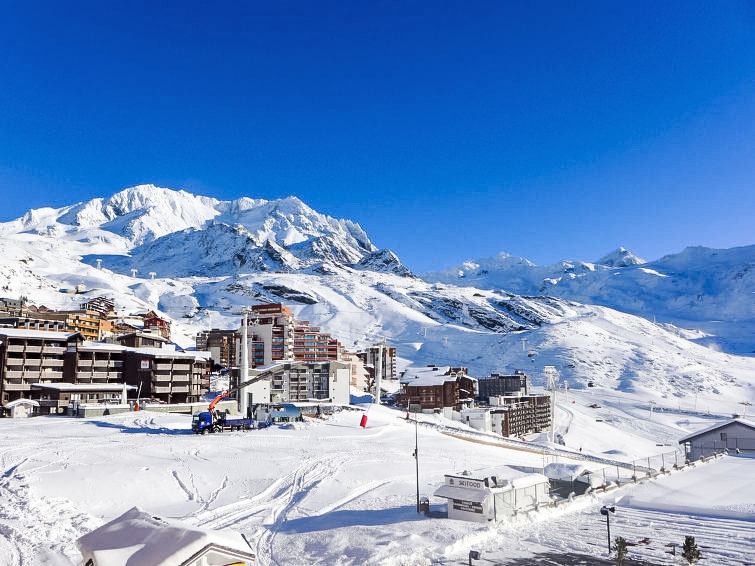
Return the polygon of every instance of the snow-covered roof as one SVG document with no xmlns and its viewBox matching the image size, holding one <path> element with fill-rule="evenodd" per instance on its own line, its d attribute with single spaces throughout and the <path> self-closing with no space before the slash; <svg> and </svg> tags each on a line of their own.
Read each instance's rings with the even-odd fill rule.
<svg viewBox="0 0 755 566">
<path fill-rule="evenodd" d="M 26 329 L 4 328 L 0 328 L 0 336 L 5 336 L 11 338 L 38 338 L 52 340 L 57 340 L 66 341 L 72 336 L 79 333 L 60 332 L 54 331 L 45 331 Z"/>
<path fill-rule="evenodd" d="M 38 407 L 39 403 L 35 400 L 24 398 L 19 399 L 15 400 L 8 403 L 3 406 L 7 409 L 9 409 L 19 405 L 28 405 Z"/>
<path fill-rule="evenodd" d="M 134 352 L 141 354 L 153 356 L 157 358 L 179 358 L 196 359 L 194 352 L 183 352 L 172 349 L 153 347 L 142 347 L 140 348 L 128 348 L 127 351 Z"/>
<path fill-rule="evenodd" d="M 481 490 L 448 485 L 443 484 L 434 493 L 435 496 L 444 498 L 475 502 L 476 503 L 481 503 L 491 494 L 490 490 L 486 489 Z"/>
<path fill-rule="evenodd" d="M 65 392 L 92 391 L 110 391 L 119 392 L 123 390 L 124 385 L 115 383 L 87 384 L 57 383 L 36 383 L 31 385 L 32 388 L 36 388 L 60 391 Z M 135 390 L 137 387 L 130 385 L 126 385 L 126 390 Z"/>
<path fill-rule="evenodd" d="M 584 464 L 579 463 L 571 464 L 554 462 L 546 465 L 544 469 L 545 474 L 548 478 L 562 480 L 572 480 L 589 470 Z"/>
<path fill-rule="evenodd" d="M 150 339 L 156 340 L 162 342 L 169 342 L 169 340 L 159 334 L 147 332 L 137 332 L 139 331 L 121 335 L 118 338 L 133 336 Z"/>
<path fill-rule="evenodd" d="M 124 351 L 128 349 L 128 347 L 117 344 L 103 342 L 89 341 L 85 341 L 78 345 L 78 350 L 82 350 L 115 351 Z"/>
<path fill-rule="evenodd" d="M 185 525 L 150 515 L 137 507 L 133 507 L 122 515 L 78 539 L 77 544 L 84 560 L 92 559 L 97 566 L 122 566 L 126 564 L 157 566 L 181 566 L 196 563 L 196 555 L 209 547 L 222 553 L 230 559 L 252 561 L 254 556 L 240 535 L 230 531 L 211 531 Z"/>
<path fill-rule="evenodd" d="M 730 425 L 736 423 L 743 425 L 755 430 L 755 422 L 750 421 L 742 418 L 734 418 L 726 421 L 720 422 L 701 430 L 696 431 L 685 436 L 679 440 L 680 444 L 704 434 Z"/>
<path fill-rule="evenodd" d="M 430 366 L 419 368 L 409 368 L 399 380 L 403 384 L 407 384 L 407 386 L 426 386 L 441 385 L 446 382 L 457 380 L 458 375 L 446 375 L 452 367 L 449 366 Z"/>
<path fill-rule="evenodd" d="M 529 473 L 511 480 L 510 483 L 515 489 L 520 489 L 537 485 L 548 482 L 548 478 L 544 475 L 539 473 Z"/>
</svg>

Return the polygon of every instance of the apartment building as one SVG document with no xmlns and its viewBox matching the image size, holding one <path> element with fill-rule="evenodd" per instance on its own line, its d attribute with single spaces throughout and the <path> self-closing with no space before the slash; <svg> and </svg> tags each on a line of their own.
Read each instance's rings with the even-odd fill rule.
<svg viewBox="0 0 755 566">
<path fill-rule="evenodd" d="M 38 383 L 60 383 L 64 376 L 64 355 L 69 346 L 84 339 L 79 333 L 55 332 L 20 329 L 10 329 L 2 328 L 0 332 L 0 401 L 3 405 L 21 398 L 30 398 L 31 386 Z"/>
<path fill-rule="evenodd" d="M 215 362 L 226 368 L 238 367 L 240 357 L 237 352 L 237 330 L 231 330 L 211 329 L 213 330 L 199 332 L 196 337 L 196 349 L 202 351 L 208 351 Z"/>
<path fill-rule="evenodd" d="M 20 314 L 25 306 L 24 300 L 8 298 L 0 297 L 0 312 L 7 313 L 11 315 L 16 314 Z"/>
<path fill-rule="evenodd" d="M 385 345 L 376 345 L 366 349 L 364 352 L 359 352 L 358 355 L 366 366 L 372 366 L 373 368 L 382 367 L 381 379 L 397 379 L 396 348 Z M 382 357 L 380 365 L 377 361 Z"/>
<path fill-rule="evenodd" d="M 461 420 L 476 429 L 508 436 L 520 437 L 532 433 L 539 433 L 550 429 L 550 396 L 531 394 L 529 395 L 503 396 L 489 399 L 496 401 L 485 407 L 464 408 L 461 412 Z"/>
<path fill-rule="evenodd" d="M 120 344 L 129 348 L 162 348 L 169 340 L 158 334 L 139 332 L 132 332 L 125 334 L 119 335 L 115 337 L 115 341 Z"/>
<path fill-rule="evenodd" d="M 507 375 L 492 373 L 490 376 L 478 378 L 478 399 L 487 402 L 489 397 L 506 396 L 516 396 L 529 394 L 531 387 L 530 379 L 524 372 L 517 370 L 513 374 Z"/>
<path fill-rule="evenodd" d="M 252 306 L 248 321 L 248 343 L 251 368 L 266 366 L 278 361 L 288 360 L 314 362 L 327 361 L 338 361 L 346 352 L 338 341 L 319 327 L 310 326 L 309 321 L 297 321 L 291 310 L 280 303 Z M 239 364 L 241 360 L 240 333 L 237 333 L 235 350 Z"/>
<path fill-rule="evenodd" d="M 96 341 L 100 339 L 100 335 L 101 319 L 100 315 L 97 311 L 85 310 L 61 310 L 56 313 L 66 315 L 66 331 L 71 333 L 78 332 L 87 340 Z"/>
<path fill-rule="evenodd" d="M 99 296 L 100 297 L 95 297 L 85 302 L 80 304 L 80 309 L 84 310 L 97 312 L 101 318 L 107 318 L 115 315 L 115 306 L 113 301 L 105 297 Z"/>
<path fill-rule="evenodd" d="M 368 391 L 372 378 L 370 372 L 359 355 L 355 353 L 345 353 L 341 360 L 344 362 L 350 364 L 351 370 L 351 375 L 350 382 L 351 386 L 361 391 Z"/>
<path fill-rule="evenodd" d="M 42 331 L 65 332 L 67 328 L 64 316 L 57 319 L 43 318 L 26 314 L 21 315 L 4 316 L 0 315 L 0 327 Z"/>
<path fill-rule="evenodd" d="M 69 345 L 65 355 L 64 374 L 65 381 L 74 384 L 122 384 L 124 380 L 124 352 L 128 349 L 123 346 L 115 344 L 86 341 L 77 341 Z"/>
<path fill-rule="evenodd" d="M 157 334 L 169 341 L 171 336 L 171 327 L 170 322 L 156 315 L 155 311 L 150 311 L 144 318 L 143 327 L 145 332 L 150 333 Z"/>
<path fill-rule="evenodd" d="M 260 381 L 245 389 L 242 393 L 247 395 L 251 405 L 258 403 L 278 403 L 317 400 L 329 400 L 334 403 L 345 404 L 350 403 L 350 392 L 351 370 L 350 364 L 336 361 L 310 362 L 282 361 L 260 370 L 250 370 L 250 378 L 262 371 L 270 377 Z M 238 383 L 238 375 L 236 372 L 232 379 L 234 385 Z"/>
<path fill-rule="evenodd" d="M 169 403 L 189 403 L 199 401 L 201 395 L 209 390 L 209 377 L 212 363 L 208 352 L 181 352 L 165 348 L 127 348 L 124 352 L 124 370 L 127 383 L 137 388 L 139 397 L 155 399 Z"/>
</svg>

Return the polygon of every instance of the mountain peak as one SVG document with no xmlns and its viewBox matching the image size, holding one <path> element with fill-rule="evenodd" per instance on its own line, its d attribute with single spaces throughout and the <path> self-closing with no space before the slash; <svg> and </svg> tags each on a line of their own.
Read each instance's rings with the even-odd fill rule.
<svg viewBox="0 0 755 566">
<path fill-rule="evenodd" d="M 645 260 L 637 256 L 622 246 L 621 246 L 607 254 L 597 261 L 596 264 L 612 267 L 625 267 L 633 265 L 638 265 L 646 263 Z"/>
</svg>

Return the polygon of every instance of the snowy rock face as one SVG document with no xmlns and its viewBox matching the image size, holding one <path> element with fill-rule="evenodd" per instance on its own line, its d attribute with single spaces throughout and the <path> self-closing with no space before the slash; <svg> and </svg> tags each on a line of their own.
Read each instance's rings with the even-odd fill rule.
<svg viewBox="0 0 755 566">
<path fill-rule="evenodd" d="M 240 269 L 296 271 L 321 264 L 354 265 L 377 250 L 359 225 L 349 220 L 338 220 L 316 212 L 295 197 L 271 201 L 243 198 L 232 201 L 223 201 L 150 185 L 142 185 L 123 190 L 106 199 L 99 198 L 65 208 L 32 210 L 23 217 L 0 226 L 0 234 L 28 232 L 40 236 L 52 236 L 80 242 L 87 239 L 103 242 L 111 238 L 118 243 L 104 259 L 111 268 L 127 273 L 132 268 L 144 271 L 155 271 L 163 276 L 212 275 L 233 273 Z M 99 258 L 104 250 L 96 250 Z M 95 259 L 85 256 L 84 262 Z"/>
<path fill-rule="evenodd" d="M 537 266 L 526 260 L 502 254 L 497 257 L 467 262 L 446 271 L 425 274 L 423 278 L 430 282 L 471 285 L 484 289 L 501 289 L 520 294 L 554 296 L 590 304 L 597 304 L 645 317 L 703 329 L 719 337 L 716 343 L 727 350 L 751 353 L 755 347 L 755 340 L 741 340 L 744 335 L 752 336 L 755 328 L 755 245 L 724 250 L 696 247 L 648 263 L 621 247 L 595 262 L 564 261 L 548 266 Z"/>
<path fill-rule="evenodd" d="M 626 267 L 632 265 L 638 265 L 646 263 L 645 259 L 640 258 L 632 253 L 624 247 L 620 247 L 606 255 L 597 261 L 596 264 L 603 265 L 610 267 Z"/>
</svg>

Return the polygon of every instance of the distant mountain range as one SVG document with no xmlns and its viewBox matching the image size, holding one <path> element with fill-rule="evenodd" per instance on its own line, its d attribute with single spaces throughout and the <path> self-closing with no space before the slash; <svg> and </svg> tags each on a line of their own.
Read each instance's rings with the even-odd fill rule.
<svg viewBox="0 0 755 566">
<path fill-rule="evenodd" d="M 702 247 L 689 247 L 680 253 L 667 256 L 649 263 L 621 247 L 595 262 L 564 261 L 548 266 L 537 266 L 525 259 L 503 253 L 495 257 L 465 262 L 452 269 L 424 274 L 426 281 L 458 285 L 467 285 L 483 289 L 503 289 L 512 293 L 566 298 L 583 303 L 601 305 L 654 320 L 702 329 L 716 335 L 707 341 L 716 343 L 728 350 L 752 353 L 755 348 L 755 245 L 721 250 Z"/>
<path fill-rule="evenodd" d="M 468 366 L 474 374 L 525 368 L 538 382 L 543 365 L 554 365 L 574 384 L 592 381 L 601 386 L 652 396 L 684 395 L 693 391 L 710 391 L 729 397 L 754 396 L 755 358 L 732 357 L 701 344 L 737 353 L 755 350 L 755 276 L 755 246 L 728 250 L 693 248 L 648 264 L 621 247 L 597 262 L 565 261 L 552 266 L 536 266 L 525 259 L 506 256 L 467 262 L 455 269 L 416 277 L 391 250 L 378 249 L 357 222 L 331 218 L 312 209 L 295 197 L 271 201 L 246 198 L 224 201 L 145 184 L 68 207 L 33 209 L 20 218 L 0 224 L 0 296 L 26 296 L 33 302 L 56 308 L 76 306 L 83 298 L 58 292 L 83 282 L 91 296 L 102 295 L 112 298 L 121 312 L 155 309 L 173 321 L 175 341 L 190 347 L 197 331 L 213 327 L 229 328 L 238 326 L 237 311 L 243 304 L 284 301 L 300 317 L 325 328 L 352 350 L 384 338 L 396 345 L 406 364 L 442 363 Z"/>
</svg>

